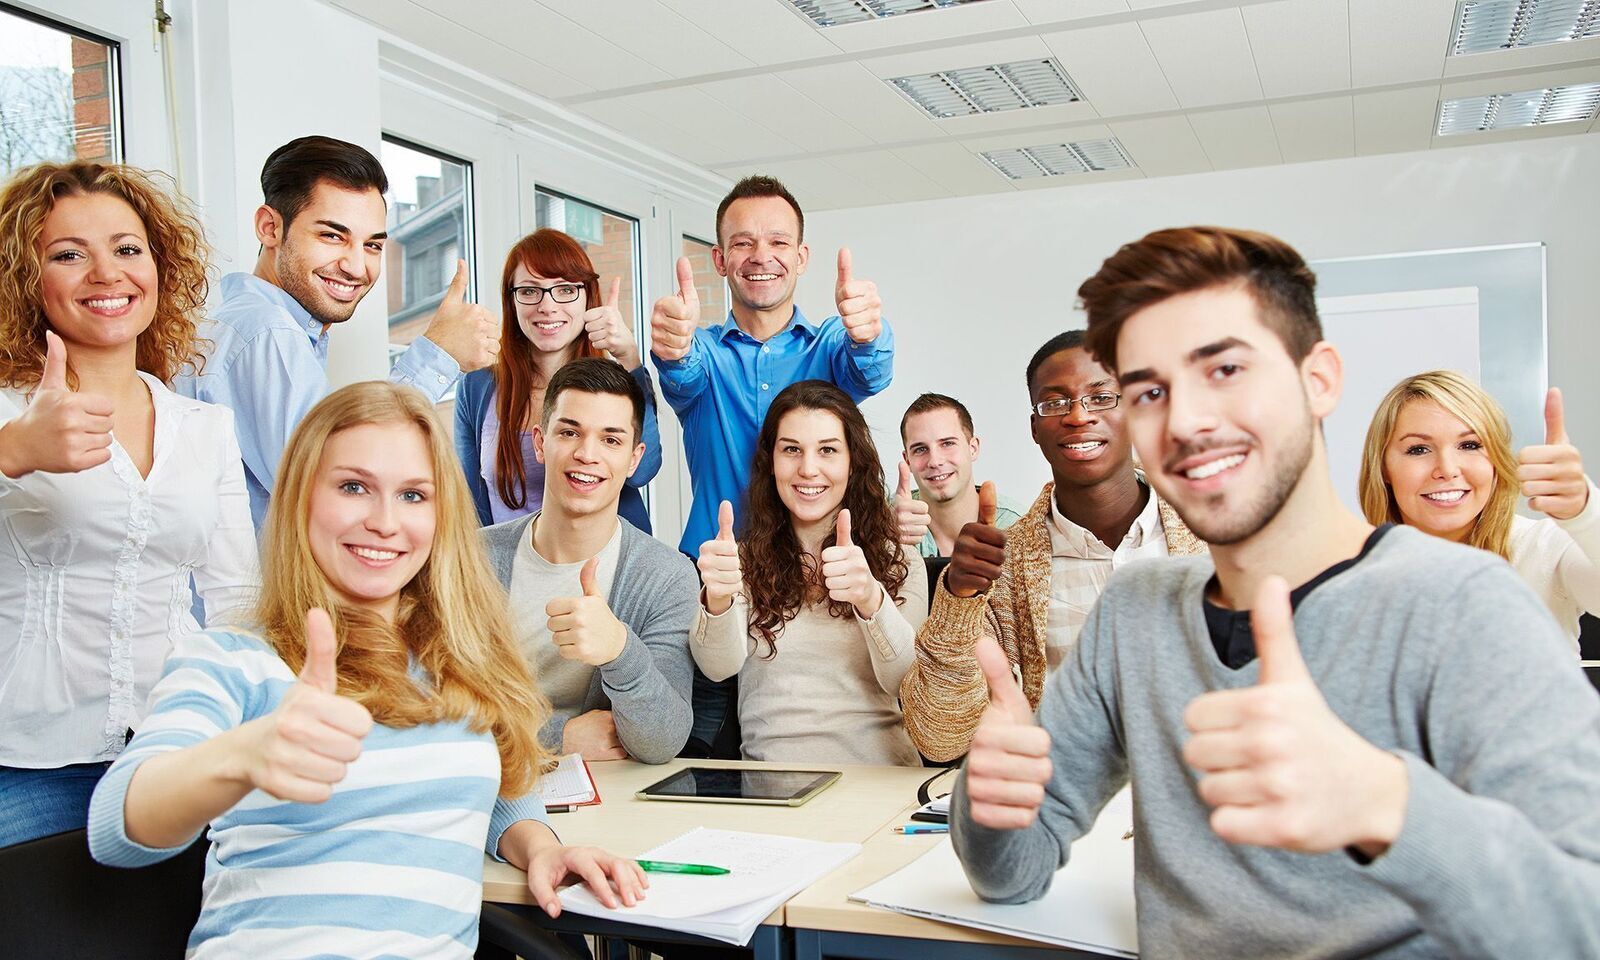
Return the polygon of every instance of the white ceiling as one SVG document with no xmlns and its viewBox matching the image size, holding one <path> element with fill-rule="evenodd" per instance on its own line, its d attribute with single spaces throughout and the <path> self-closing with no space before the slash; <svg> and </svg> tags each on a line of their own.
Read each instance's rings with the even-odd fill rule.
<svg viewBox="0 0 1600 960">
<path fill-rule="evenodd" d="M 1439 99 L 1600 79 L 1600 39 L 1464 57 L 1446 57 L 1456 0 L 981 0 L 961 7 L 820 29 L 778 0 L 328 0 L 412 44 L 577 111 L 627 136 L 729 178 L 762 171 L 783 178 L 810 208 L 831 208 L 1305 161 L 1600 131 L 1600 121 L 1442 138 L 1433 133 Z M 882 78 L 1054 55 L 1085 96 L 1078 103 L 938 121 L 928 118 Z M 979 151 L 1115 135 L 1138 166 L 1133 170 L 1009 182 L 978 156 Z"/>
</svg>

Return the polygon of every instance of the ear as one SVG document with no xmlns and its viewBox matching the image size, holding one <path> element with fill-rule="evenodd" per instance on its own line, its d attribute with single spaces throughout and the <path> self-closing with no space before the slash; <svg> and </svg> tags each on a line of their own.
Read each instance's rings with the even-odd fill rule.
<svg viewBox="0 0 1600 960">
<path fill-rule="evenodd" d="M 627 477 L 631 477 L 638 467 L 646 450 L 645 444 L 642 442 L 637 443 L 634 449 L 627 473 Z"/>
<path fill-rule="evenodd" d="M 798 256 L 796 270 L 796 276 L 800 275 L 804 273 L 807 267 L 809 260 L 809 246 L 802 242 L 798 245 L 797 254 Z"/>
<path fill-rule="evenodd" d="M 283 243 L 284 224 L 278 212 L 266 204 L 262 204 L 255 212 L 254 217 L 255 233 L 259 243 L 265 248 L 274 249 Z"/>
<path fill-rule="evenodd" d="M 1336 348 L 1328 341 L 1318 341 L 1300 364 L 1300 373 L 1303 387 L 1311 413 L 1320 423 L 1333 413 L 1341 396 L 1343 383 L 1342 359 Z"/>
<path fill-rule="evenodd" d="M 712 246 L 712 262 L 715 270 L 720 277 L 727 278 L 727 266 L 723 251 L 719 244 Z"/>
<path fill-rule="evenodd" d="M 534 450 L 537 462 L 541 464 L 545 464 L 544 443 L 545 438 L 542 426 L 536 423 L 532 428 L 531 432 Z"/>
<path fill-rule="evenodd" d="M 1040 419 L 1036 413 L 1030 413 L 1029 424 L 1030 422 L 1030 436 L 1034 443 L 1042 446 L 1042 442 L 1039 437 L 1038 430 Z"/>
<path fill-rule="evenodd" d="M 981 441 L 976 435 L 969 438 L 969 447 L 970 453 L 969 462 L 976 461 L 980 453 Z"/>
</svg>

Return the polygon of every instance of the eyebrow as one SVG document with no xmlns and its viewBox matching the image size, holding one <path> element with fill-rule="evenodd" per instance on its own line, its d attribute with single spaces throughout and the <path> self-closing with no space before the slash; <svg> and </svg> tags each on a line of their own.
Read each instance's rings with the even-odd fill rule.
<svg viewBox="0 0 1600 960">
<path fill-rule="evenodd" d="M 1242 349 L 1253 352 L 1255 347 L 1238 337 L 1227 337 L 1222 339 L 1196 348 L 1188 353 L 1185 359 L 1188 364 L 1194 364 L 1232 349 Z M 1156 371 L 1152 368 L 1143 368 L 1122 373 L 1117 378 L 1118 383 L 1123 386 L 1142 381 L 1156 379 Z"/>
<path fill-rule="evenodd" d="M 370 481 L 379 479 L 372 472 L 360 467 L 352 466 L 334 466 L 333 471 L 345 471 L 356 475 Z M 414 486 L 425 485 L 432 486 L 435 482 L 430 478 L 413 478 L 401 482 L 400 486 Z"/>
<path fill-rule="evenodd" d="M 90 243 L 85 238 L 75 237 L 61 237 L 52 241 L 46 246 L 51 246 L 62 243 L 74 243 L 86 246 Z M 125 238 L 133 238 L 137 240 L 144 241 L 142 235 L 137 234 L 130 232 L 122 232 L 111 235 L 110 240 L 115 241 Z"/>
<path fill-rule="evenodd" d="M 752 238 L 762 234 L 758 231 L 740 230 L 729 235 L 730 240 L 737 238 Z M 765 236 L 788 239 L 794 235 L 786 230 L 773 230 L 764 232 Z"/>
<path fill-rule="evenodd" d="M 613 434 L 625 434 L 630 432 L 629 428 L 613 426 L 601 427 L 602 432 Z M 565 417 L 555 418 L 557 423 L 568 425 L 576 428 L 580 428 L 584 425 L 576 420 Z"/>
<path fill-rule="evenodd" d="M 349 227 L 339 222 L 325 219 L 321 219 L 314 222 L 327 227 L 333 230 L 350 236 L 353 232 Z M 388 239 L 388 234 L 386 230 L 369 235 L 368 240 L 383 239 Z"/>
<path fill-rule="evenodd" d="M 814 441 L 819 444 L 830 443 L 838 443 L 842 442 L 839 438 L 831 437 Z M 785 442 L 799 445 L 801 442 L 793 438 L 781 436 L 777 438 L 779 442 Z"/>
<path fill-rule="evenodd" d="M 1416 438 L 1421 440 L 1430 441 L 1434 439 L 1432 435 L 1413 431 L 1403 435 L 1397 439 L 1403 440 L 1407 438 Z M 1477 431 L 1470 429 L 1461 431 L 1457 436 L 1457 439 L 1476 435 Z"/>
</svg>

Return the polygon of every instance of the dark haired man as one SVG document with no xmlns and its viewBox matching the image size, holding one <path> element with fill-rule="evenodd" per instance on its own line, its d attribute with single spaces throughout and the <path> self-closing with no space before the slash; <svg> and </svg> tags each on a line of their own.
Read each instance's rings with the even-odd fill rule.
<svg viewBox="0 0 1600 960">
<path fill-rule="evenodd" d="M 1342 387 L 1341 357 L 1321 336 L 1310 269 L 1290 246 L 1264 234 L 1205 227 L 1161 231 L 1120 249 L 1078 290 L 1088 312 L 1090 347 L 1118 375 L 1130 433 L 1155 487 L 1211 546 L 1211 556 L 1136 565 L 1114 577 L 1085 627 L 1072 658 L 1050 678 L 1035 718 L 991 639 L 978 645 L 990 697 L 952 800 L 952 840 L 974 889 L 989 900 L 1035 900 L 1113 793 L 1133 781 L 1140 950 L 1151 956 L 1530 957 L 1596 956 L 1600 931 L 1600 705 L 1544 605 L 1501 558 L 1402 526 L 1373 528 L 1344 506 L 1330 479 L 1321 424 L 1335 409 Z"/>
<path fill-rule="evenodd" d="M 644 392 L 632 376 L 612 359 L 589 358 L 569 362 L 551 377 L 533 436 L 535 455 L 546 466 L 542 510 L 480 531 L 496 574 L 509 591 L 515 635 L 554 711 L 540 738 L 549 748 L 595 760 L 631 757 L 649 763 L 666 762 L 682 748 L 690 732 L 691 659 L 687 638 L 698 611 L 699 580 L 690 561 L 618 516 L 618 503 L 623 484 L 643 457 Z"/>
<path fill-rule="evenodd" d="M 379 278 L 387 234 L 385 193 L 388 180 L 376 157 L 358 145 L 323 136 L 307 136 L 282 145 L 269 156 L 260 175 L 264 199 L 253 219 L 260 249 L 253 273 L 231 273 L 221 280 L 222 302 L 201 334 L 213 343 L 201 374 L 179 376 L 174 384 L 182 394 L 232 408 L 254 517 L 258 529 L 264 520 L 278 461 L 290 435 L 309 409 L 329 391 L 325 368 L 330 327 L 349 319 Z M 395 361 L 389 379 L 418 388 L 436 402 L 448 399 L 459 374 L 492 364 L 498 351 L 499 325 L 483 307 L 464 301 L 469 276 L 463 261 L 426 331 Z"/>
<path fill-rule="evenodd" d="M 962 526 L 978 519 L 978 489 L 973 483 L 973 465 L 980 451 L 980 440 L 975 433 L 971 414 L 963 403 L 947 395 L 926 392 L 915 399 L 903 415 L 900 426 L 903 445 L 895 503 L 902 544 L 916 547 L 923 559 L 947 557 Z M 1006 497 L 998 497 L 995 525 L 1003 530 L 1021 517 L 1022 511 Z"/>
</svg>

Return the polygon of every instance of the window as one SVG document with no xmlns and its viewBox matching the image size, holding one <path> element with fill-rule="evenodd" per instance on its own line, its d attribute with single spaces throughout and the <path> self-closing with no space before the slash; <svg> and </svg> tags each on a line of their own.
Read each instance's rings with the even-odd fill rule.
<svg viewBox="0 0 1600 960">
<path fill-rule="evenodd" d="M 709 327 L 723 323 L 727 319 L 728 307 L 725 282 L 715 269 L 712 259 L 712 251 L 714 244 L 685 235 L 682 239 L 682 256 L 689 259 L 693 267 L 695 282 L 701 305 L 700 326 Z"/>
<path fill-rule="evenodd" d="M 79 159 L 115 162 L 121 158 L 117 45 L 68 30 L 61 26 L 19 14 L 0 5 L 0 181 L 20 168 L 37 162 Z"/>
<path fill-rule="evenodd" d="M 604 297 L 613 278 L 621 278 L 618 307 L 622 315 L 633 322 L 636 340 L 644 345 L 635 287 L 638 258 L 638 227 L 637 220 L 537 187 L 535 193 L 535 214 L 537 226 L 561 230 L 574 238 L 584 248 L 599 276 L 599 287 Z"/>
<path fill-rule="evenodd" d="M 383 272 L 387 300 L 391 360 L 423 332 L 456 273 L 458 259 L 468 261 L 469 275 L 473 265 L 471 164 L 386 136 L 381 145 L 381 161 L 388 178 L 388 242 L 385 249 Z M 474 298 L 469 284 L 468 299 Z"/>
</svg>

